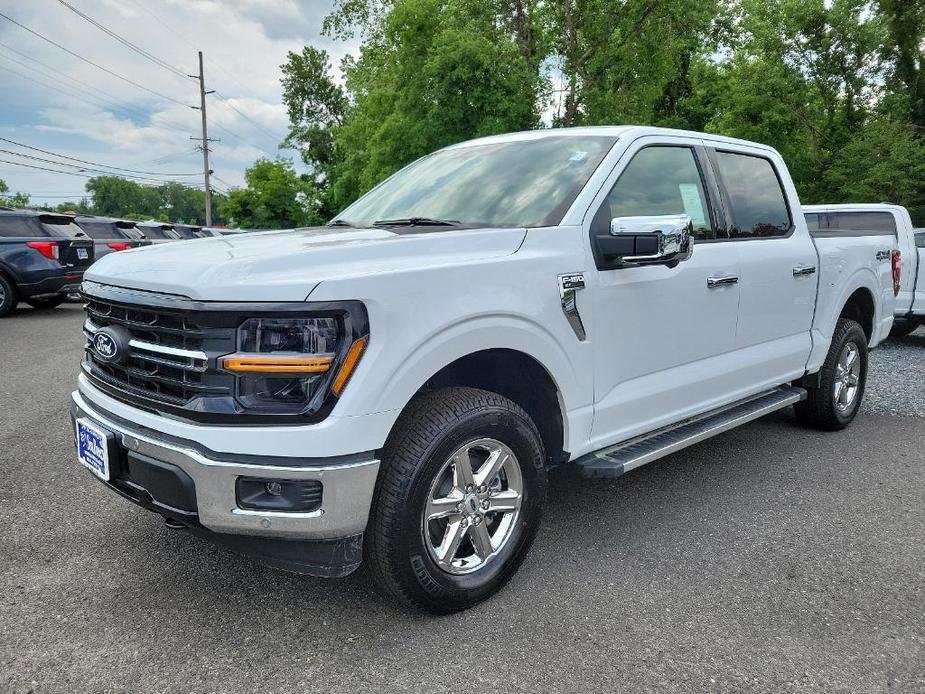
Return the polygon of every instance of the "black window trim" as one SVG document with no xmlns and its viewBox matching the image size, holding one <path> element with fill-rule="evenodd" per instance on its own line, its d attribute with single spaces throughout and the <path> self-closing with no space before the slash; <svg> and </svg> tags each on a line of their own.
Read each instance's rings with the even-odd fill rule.
<svg viewBox="0 0 925 694">
<path fill-rule="evenodd" d="M 706 146 L 706 153 L 722 203 L 724 215 L 727 223 L 725 237 L 709 241 L 697 241 L 697 244 L 704 243 L 783 240 L 791 238 L 797 227 L 794 215 L 786 189 L 777 166 L 771 157 L 753 150 L 744 151 L 714 146 Z M 722 153 L 754 157 L 768 162 L 777 180 L 784 199 L 790 224 L 789 228 L 785 234 L 770 236 L 747 236 L 731 237 L 729 227 L 731 222 L 734 218 L 732 206 L 729 198 L 728 191 L 722 181 L 719 171 L 719 164 L 716 155 Z"/>
<path fill-rule="evenodd" d="M 606 204 L 609 194 L 616 186 L 633 160 L 645 149 L 662 148 L 686 149 L 690 150 L 699 173 L 711 228 L 715 235 L 725 231 L 725 210 L 718 206 L 714 200 L 716 182 L 712 180 L 711 172 L 707 172 L 705 149 L 702 145 L 688 143 L 654 142 L 640 147 L 635 151 L 612 184 L 608 186 L 605 181 L 598 192 L 599 196 L 603 191 L 603 198 L 595 210 L 589 225 L 589 237 L 596 268 L 600 271 L 620 270 L 623 266 L 612 267 L 600 257 L 595 239 L 598 230 L 600 213 Z M 694 239 L 694 245 L 728 239 L 712 238 L 714 239 Z M 608 232 L 610 219 L 608 219 Z"/>
</svg>

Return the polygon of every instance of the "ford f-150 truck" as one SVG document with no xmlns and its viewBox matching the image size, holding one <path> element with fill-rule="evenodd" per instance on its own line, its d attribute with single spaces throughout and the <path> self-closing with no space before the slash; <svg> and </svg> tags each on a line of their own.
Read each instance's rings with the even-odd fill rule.
<svg viewBox="0 0 925 694">
<path fill-rule="evenodd" d="M 537 532 L 546 499 L 548 468 L 569 463 L 590 478 L 612 477 L 773 411 L 792 406 L 800 423 L 830 431 L 846 427 L 856 415 L 864 393 L 869 353 L 891 330 L 900 267 L 895 238 L 881 235 L 814 239 L 809 233 L 794 186 L 779 154 L 767 146 L 710 135 L 642 127 L 602 127 L 524 132 L 455 144 L 412 163 L 359 199 L 325 227 L 204 239 L 115 253 L 94 264 L 84 280 L 87 346 L 72 405 L 79 460 L 113 491 L 177 523 L 281 568 L 328 577 L 347 575 L 365 561 L 378 584 L 401 602 L 438 613 L 463 609 L 495 593 L 517 570 Z"/>
<path fill-rule="evenodd" d="M 925 237 L 920 230 L 914 228 L 910 215 L 906 208 L 898 205 L 882 203 L 878 204 L 855 204 L 809 205 L 803 207 L 810 233 L 817 237 L 833 237 L 885 235 L 897 239 L 901 257 L 901 281 L 896 303 L 893 334 L 902 336 L 912 332 L 925 322 L 925 245 Z"/>
</svg>

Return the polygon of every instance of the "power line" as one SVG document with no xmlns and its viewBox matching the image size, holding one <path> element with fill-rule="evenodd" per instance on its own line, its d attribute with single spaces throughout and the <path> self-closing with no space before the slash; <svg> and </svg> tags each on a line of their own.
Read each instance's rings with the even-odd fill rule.
<svg viewBox="0 0 925 694">
<path fill-rule="evenodd" d="M 0 42 L 0 47 L 21 56 L 46 68 L 56 74 L 50 74 L 10 56 L 0 54 L 0 58 L 10 61 L 53 81 L 53 84 L 10 70 L 14 74 L 25 80 L 38 83 L 49 88 L 54 91 L 67 90 L 63 92 L 76 99 L 97 107 L 115 111 L 120 111 L 131 117 L 150 122 L 150 114 L 123 104 L 118 103 L 119 98 L 76 78 L 68 78 L 73 82 L 87 86 L 90 90 L 84 90 L 66 82 L 56 75 L 61 73 L 55 68 Z M 160 127 L 184 133 L 187 131 L 169 123 L 163 123 Z M 95 92 L 104 96 L 98 96 Z"/>
<path fill-rule="evenodd" d="M 59 3 L 131 50 L 144 57 L 155 64 L 185 79 L 188 77 L 187 73 L 175 67 L 170 64 L 129 41 L 123 37 L 79 10 L 65 0 L 58 0 Z"/>
<path fill-rule="evenodd" d="M 83 167 L 74 164 L 70 164 L 34 156 L 0 148 L 0 153 L 50 164 L 75 168 L 83 172 L 91 172 L 97 175 L 101 175 L 115 176 L 124 178 L 158 183 L 162 184 L 179 182 L 184 184 L 187 182 L 177 181 L 172 181 L 128 174 L 124 174 L 100 169 Z"/>
<path fill-rule="evenodd" d="M 39 38 L 55 46 L 76 58 L 121 80 L 138 88 L 184 107 L 195 108 L 186 104 L 179 100 L 145 86 L 98 64 L 74 52 L 51 39 L 41 34 L 13 19 L 0 11 L 0 17 L 1 17 Z"/>
<path fill-rule="evenodd" d="M 77 158 L 32 146 L 3 137 L 0 137 L 0 141 L 19 146 L 30 150 L 39 152 L 60 158 L 78 162 L 83 164 L 87 164 L 130 173 L 155 175 L 160 176 L 170 176 L 183 177 L 196 176 L 198 173 L 173 173 L 152 171 L 138 170 L 113 166 L 87 160 Z"/>
<path fill-rule="evenodd" d="M 241 111 L 231 103 L 230 99 L 222 94 L 217 90 L 213 90 L 216 96 L 239 115 L 251 123 L 256 128 L 271 138 L 280 142 L 285 138 L 280 138 L 263 127 L 260 123 Z"/>
</svg>

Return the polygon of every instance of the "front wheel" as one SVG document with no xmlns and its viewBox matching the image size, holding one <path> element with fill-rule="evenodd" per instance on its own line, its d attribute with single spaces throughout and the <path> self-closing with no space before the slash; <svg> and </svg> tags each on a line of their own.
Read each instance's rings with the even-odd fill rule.
<svg viewBox="0 0 925 694">
<path fill-rule="evenodd" d="M 420 395 L 403 414 L 385 447 L 366 535 L 367 564 L 375 581 L 400 602 L 432 613 L 450 613 L 470 607 L 494 594 L 513 576 L 529 548 L 539 526 L 546 495 L 545 455 L 542 441 L 533 420 L 516 404 L 498 394 L 472 388 L 447 388 Z"/>
<path fill-rule="evenodd" d="M 42 298 L 32 298 L 24 300 L 26 303 L 36 309 L 49 309 L 57 307 L 65 301 L 66 297 L 62 295 Z"/>
<path fill-rule="evenodd" d="M 848 319 L 839 319 L 826 359 L 820 372 L 817 386 L 808 388 L 808 399 L 795 405 L 795 411 L 799 422 L 814 428 L 832 431 L 845 428 L 854 418 L 859 410 L 865 389 L 868 363 L 868 351 L 866 334 L 858 323 Z"/>
</svg>

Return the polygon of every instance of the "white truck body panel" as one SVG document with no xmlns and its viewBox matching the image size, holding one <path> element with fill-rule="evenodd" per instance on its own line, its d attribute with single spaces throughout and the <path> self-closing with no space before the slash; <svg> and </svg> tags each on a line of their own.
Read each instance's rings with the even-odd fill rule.
<svg viewBox="0 0 925 694">
<path fill-rule="evenodd" d="M 898 205 L 882 203 L 855 204 L 807 205 L 803 207 L 804 212 L 809 214 L 844 213 L 886 213 L 892 217 L 896 230 L 896 241 L 901 254 L 901 268 L 900 291 L 895 301 L 895 317 L 925 316 L 925 280 L 922 276 L 923 260 L 925 260 L 925 251 L 917 246 L 912 220 L 906 208 Z M 851 240 L 853 235 L 841 237 L 834 233 L 824 238 L 817 238 L 817 242 L 829 247 L 833 238 L 838 238 L 840 242 L 837 254 L 850 252 Z"/>
<path fill-rule="evenodd" d="M 459 358 L 489 349 L 509 349 L 531 357 L 548 372 L 557 389 L 564 428 L 563 450 L 572 458 L 817 372 L 822 364 L 840 314 L 854 291 L 868 292 L 875 309 L 870 346 L 876 346 L 891 329 L 894 306 L 889 260 L 876 260 L 877 251 L 891 249 L 882 238 L 813 239 L 808 231 L 794 186 L 778 153 L 761 145 L 695 133 L 632 127 L 564 130 L 562 134 L 611 134 L 619 138 L 556 227 L 446 230 L 404 236 L 384 229 L 323 228 L 236 235 L 163 245 L 109 255 L 87 271 L 88 281 L 180 296 L 207 302 L 283 302 L 359 300 L 367 307 L 370 329 L 369 347 L 332 412 L 321 422 L 295 426 L 205 426 L 136 407 L 104 393 L 81 375 L 80 398 L 144 429 L 193 442 L 217 453 L 274 456 L 340 456 L 381 449 L 405 405 L 434 374 Z M 715 147 L 762 156 L 775 164 L 794 223 L 787 237 L 695 242 L 692 257 L 674 267 L 654 266 L 596 270 L 588 233 L 596 209 L 634 153 L 651 144 Z M 576 299 L 588 338 L 579 340 L 562 312 L 557 277 L 583 272 L 585 285 Z M 736 285 L 708 289 L 708 277 L 736 275 Z M 494 137 L 478 142 L 539 138 L 547 131 Z M 794 267 L 817 267 L 814 274 L 793 276 Z"/>
</svg>

